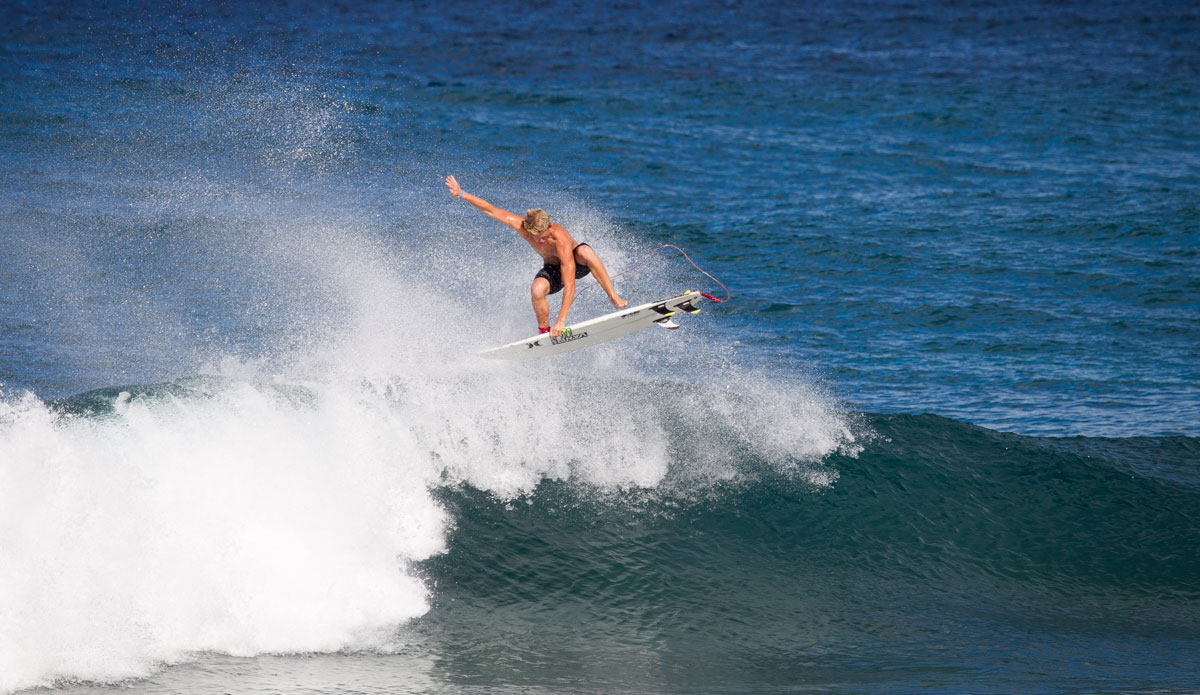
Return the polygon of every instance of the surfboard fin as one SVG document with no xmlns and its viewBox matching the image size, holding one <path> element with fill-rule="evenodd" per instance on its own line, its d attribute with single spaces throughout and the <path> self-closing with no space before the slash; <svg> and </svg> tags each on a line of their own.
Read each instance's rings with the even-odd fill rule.
<svg viewBox="0 0 1200 695">
<path fill-rule="evenodd" d="M 656 320 L 655 323 L 659 325 L 664 328 L 672 330 L 677 329 L 681 326 L 674 322 L 669 315 L 661 319 Z"/>
</svg>

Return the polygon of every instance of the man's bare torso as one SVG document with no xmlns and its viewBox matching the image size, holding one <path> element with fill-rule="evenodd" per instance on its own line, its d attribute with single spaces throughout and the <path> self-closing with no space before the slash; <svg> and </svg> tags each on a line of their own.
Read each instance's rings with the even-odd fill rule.
<svg viewBox="0 0 1200 695">
<path fill-rule="evenodd" d="M 560 247 L 572 250 L 576 247 L 573 239 L 567 230 L 560 225 L 554 223 L 544 235 L 537 237 L 522 231 L 521 235 L 540 256 L 549 264 L 562 264 L 562 259 L 559 253 Z"/>
</svg>

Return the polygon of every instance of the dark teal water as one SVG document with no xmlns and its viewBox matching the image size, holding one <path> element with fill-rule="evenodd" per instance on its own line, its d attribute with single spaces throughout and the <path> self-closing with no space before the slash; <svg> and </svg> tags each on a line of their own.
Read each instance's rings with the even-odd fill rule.
<svg viewBox="0 0 1200 695">
<path fill-rule="evenodd" d="M 1200 208 L 1200 12 L 1189 3 L 887 2 L 866 3 L 354 4 L 231 7 L 189 3 L 5 4 L 0 10 L 0 692 L 51 684 L 73 691 L 313 692 L 1193 692 L 1200 687 Z M 473 353 L 531 332 L 528 286 L 539 263 L 511 233 L 448 196 L 444 175 L 509 211 L 541 206 L 622 272 L 663 244 L 678 244 L 733 293 L 669 334 L 655 330 L 541 366 L 483 364 Z M 635 302 L 690 288 L 723 293 L 669 249 L 617 280 L 621 293 Z M 602 313 L 605 298 L 594 288 L 579 296 L 573 319 Z"/>
<path fill-rule="evenodd" d="M 459 523 L 451 552 L 428 562 L 439 587 L 437 607 L 426 617 L 458 680 L 480 686 L 500 672 L 534 687 L 567 671 L 622 674 L 607 685 L 641 682 L 666 691 L 812 688 L 837 692 L 1094 692 L 1138 691 L 1150 684 L 1170 691 L 1195 687 L 1198 571 L 1196 441 L 1188 438 L 1043 440 L 1002 434 L 933 416 L 874 416 L 869 423 L 881 438 L 858 456 L 830 459 L 841 477 L 823 493 L 774 475 L 719 489 L 700 499 L 666 496 L 620 504 L 596 503 L 560 485 L 546 485 L 529 504 L 507 507 L 471 490 L 446 495 Z M 501 644 L 479 644 L 480 619 Z"/>
</svg>

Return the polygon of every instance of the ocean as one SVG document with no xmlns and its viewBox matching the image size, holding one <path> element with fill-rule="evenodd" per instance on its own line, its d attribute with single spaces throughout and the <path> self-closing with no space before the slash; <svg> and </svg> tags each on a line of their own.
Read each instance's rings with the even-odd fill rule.
<svg viewBox="0 0 1200 695">
<path fill-rule="evenodd" d="M 7 2 L 0 7 L 0 693 L 1200 693 L 1200 9 L 1193 2 Z M 635 305 L 691 288 L 728 300 L 658 329 L 544 361 L 497 363 L 476 354 L 534 332 L 528 288 L 542 261 L 511 231 L 450 196 L 442 179 L 518 214 L 539 206 L 600 255 Z M 572 321 L 611 310 L 603 292 L 583 280 Z"/>
</svg>

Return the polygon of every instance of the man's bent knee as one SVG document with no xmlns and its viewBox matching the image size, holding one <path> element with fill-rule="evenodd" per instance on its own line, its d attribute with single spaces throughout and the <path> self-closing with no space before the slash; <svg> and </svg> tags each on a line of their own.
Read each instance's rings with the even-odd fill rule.
<svg viewBox="0 0 1200 695">
<path fill-rule="evenodd" d="M 550 288 L 550 283 L 544 278 L 539 277 L 535 279 L 531 286 L 531 294 L 534 299 L 543 299 L 548 296 Z"/>
<path fill-rule="evenodd" d="M 574 250 L 574 256 L 576 263 L 586 266 L 590 266 L 594 260 L 598 259 L 594 251 L 590 246 L 583 244 Z"/>
</svg>

